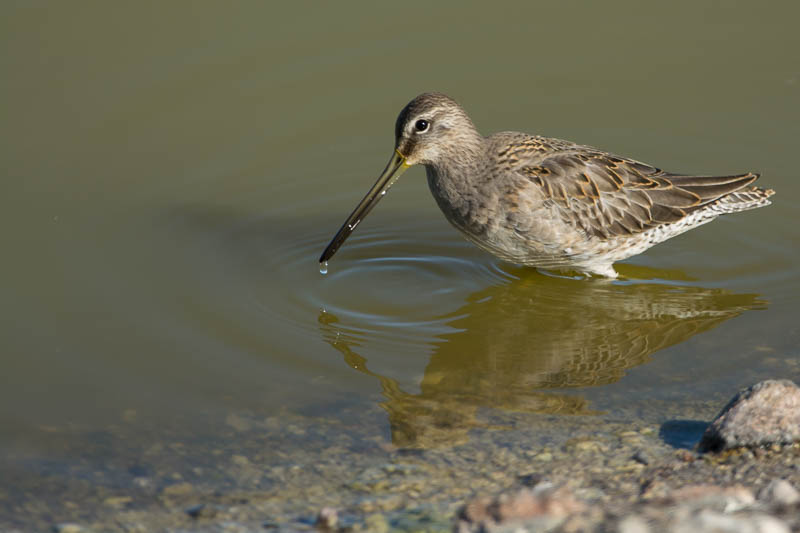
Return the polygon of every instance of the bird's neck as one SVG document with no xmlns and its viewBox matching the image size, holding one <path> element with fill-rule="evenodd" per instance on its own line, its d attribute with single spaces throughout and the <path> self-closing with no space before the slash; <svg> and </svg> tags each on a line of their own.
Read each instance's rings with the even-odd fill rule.
<svg viewBox="0 0 800 533">
<path fill-rule="evenodd" d="M 429 187 L 440 208 L 451 223 L 465 231 L 471 224 L 470 215 L 474 203 L 480 199 L 479 185 L 485 178 L 486 152 L 486 143 L 484 138 L 476 134 L 475 138 L 461 143 L 449 153 L 447 157 L 426 166 Z"/>
<path fill-rule="evenodd" d="M 457 143 L 450 147 L 446 155 L 427 165 L 429 176 L 433 175 L 434 179 L 441 181 L 443 186 L 448 187 L 452 186 L 464 191 L 480 176 L 485 165 L 487 145 L 486 139 L 473 130 L 465 134 L 461 135 Z"/>
</svg>

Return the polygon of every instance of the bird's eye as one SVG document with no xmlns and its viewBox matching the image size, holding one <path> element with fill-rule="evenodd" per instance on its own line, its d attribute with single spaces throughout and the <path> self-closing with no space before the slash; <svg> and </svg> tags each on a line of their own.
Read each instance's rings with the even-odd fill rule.
<svg viewBox="0 0 800 533">
<path fill-rule="evenodd" d="M 426 131 L 429 127 L 429 123 L 427 120 L 421 119 L 417 120 L 415 124 L 415 128 L 417 132 L 422 132 Z"/>
</svg>

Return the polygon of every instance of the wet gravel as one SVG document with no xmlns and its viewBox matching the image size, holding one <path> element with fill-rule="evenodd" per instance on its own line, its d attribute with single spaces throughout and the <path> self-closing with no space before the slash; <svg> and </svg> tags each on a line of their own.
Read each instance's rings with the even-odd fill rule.
<svg viewBox="0 0 800 533">
<path fill-rule="evenodd" d="M 352 410 L 334 418 L 286 411 L 266 417 L 251 413 L 227 413 L 212 435 L 199 433 L 190 443 L 158 428 L 121 423 L 102 434 L 83 435 L 79 429 L 60 430 L 51 436 L 48 465 L 18 457 L 0 483 L 0 531 L 297 531 L 321 529 L 340 531 L 451 531 L 466 502 L 555 486 L 584 509 L 570 520 L 553 521 L 546 530 L 612 530 L 644 524 L 667 524 L 681 505 L 679 490 L 694 486 L 739 487 L 753 495 L 770 494 L 768 486 L 781 479 L 800 489 L 800 447 L 797 443 L 700 455 L 690 449 L 723 402 L 718 399 L 669 410 L 665 405 L 632 406 L 639 416 L 617 410 L 614 415 L 566 416 L 488 410 L 471 414 L 468 431 L 457 424 L 462 418 L 435 421 L 435 446 L 418 440 L 416 448 L 394 446 L 383 409 Z M 736 512 L 766 514 L 798 530 L 797 504 L 769 505 L 766 495 Z M 661 422 L 648 422 L 641 410 L 659 411 Z M 453 446 L 441 445 L 450 431 L 456 436 Z M 687 520 L 700 518 L 687 511 Z"/>
</svg>

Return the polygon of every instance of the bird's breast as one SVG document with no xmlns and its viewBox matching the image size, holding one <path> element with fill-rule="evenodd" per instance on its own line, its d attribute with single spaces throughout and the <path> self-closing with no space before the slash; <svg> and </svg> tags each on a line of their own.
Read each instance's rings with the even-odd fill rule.
<svg viewBox="0 0 800 533">
<path fill-rule="evenodd" d="M 497 212 L 496 197 L 489 191 L 482 190 L 476 184 L 477 179 L 474 174 L 470 175 L 462 174 L 457 171 L 443 171 L 430 166 L 426 168 L 428 185 L 435 200 L 447 219 L 458 229 L 470 236 L 478 236 L 483 235 L 489 230 Z"/>
</svg>

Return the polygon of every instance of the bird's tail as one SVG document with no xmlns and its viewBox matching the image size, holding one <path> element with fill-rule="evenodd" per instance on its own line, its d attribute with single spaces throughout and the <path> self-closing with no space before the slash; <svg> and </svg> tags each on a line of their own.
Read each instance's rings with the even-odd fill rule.
<svg viewBox="0 0 800 533">
<path fill-rule="evenodd" d="M 753 186 L 735 191 L 723 196 L 708 206 L 720 214 L 731 213 L 763 207 L 771 204 L 770 197 L 775 194 L 774 190 L 761 188 Z"/>
</svg>

